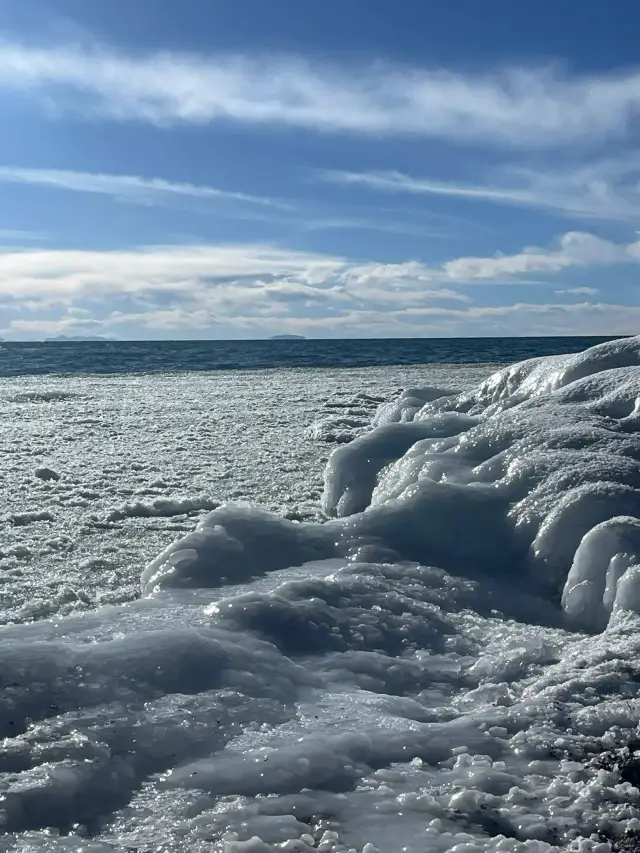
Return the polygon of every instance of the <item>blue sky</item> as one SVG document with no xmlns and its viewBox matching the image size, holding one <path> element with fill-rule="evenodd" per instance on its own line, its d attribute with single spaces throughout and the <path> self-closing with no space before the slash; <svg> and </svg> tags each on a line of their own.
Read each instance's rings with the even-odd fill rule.
<svg viewBox="0 0 640 853">
<path fill-rule="evenodd" d="M 55 334 L 93 334 L 129 338 L 253 338 L 288 332 L 317 337 L 363 337 L 638 333 L 640 322 L 640 148 L 640 71 L 637 48 L 640 8 L 634 0 L 616 0 L 615 9 L 596 0 L 540 0 L 533 4 L 505 0 L 306 0 L 3 0 L 0 16 L 0 333 L 6 339 L 36 339 Z"/>
</svg>

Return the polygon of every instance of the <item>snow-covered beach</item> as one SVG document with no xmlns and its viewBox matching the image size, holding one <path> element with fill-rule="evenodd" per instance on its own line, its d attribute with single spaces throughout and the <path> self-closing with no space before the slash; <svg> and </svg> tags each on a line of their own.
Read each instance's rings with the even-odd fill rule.
<svg viewBox="0 0 640 853">
<path fill-rule="evenodd" d="M 3 537 L 0 543 L 3 627 L 0 631 L 0 851 L 217 851 L 257 853 L 273 850 L 379 853 L 574 850 L 604 853 L 640 831 L 640 793 L 602 752 L 625 747 L 640 720 L 640 338 L 602 344 L 583 354 L 536 359 L 506 368 L 446 366 L 255 372 L 183 376 L 3 379 Z"/>
</svg>

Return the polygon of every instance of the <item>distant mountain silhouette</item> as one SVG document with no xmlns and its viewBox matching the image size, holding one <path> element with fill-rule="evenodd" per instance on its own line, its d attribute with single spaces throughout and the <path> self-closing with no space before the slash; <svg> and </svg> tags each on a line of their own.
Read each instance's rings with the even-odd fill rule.
<svg viewBox="0 0 640 853">
<path fill-rule="evenodd" d="M 292 334 L 283 334 L 279 335 L 271 336 L 270 340 L 306 340 L 305 336 Z"/>
</svg>

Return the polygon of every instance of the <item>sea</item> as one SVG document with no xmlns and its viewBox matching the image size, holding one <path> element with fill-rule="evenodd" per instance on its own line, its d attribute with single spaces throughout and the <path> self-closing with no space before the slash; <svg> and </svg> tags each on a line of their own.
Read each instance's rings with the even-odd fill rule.
<svg viewBox="0 0 640 853">
<path fill-rule="evenodd" d="M 640 836 L 640 338 L 539 338 L 472 339 L 1 343 L 0 353 L 0 853 L 566 853 L 633 853 Z"/>
<path fill-rule="evenodd" d="M 602 337 L 510 337 L 506 338 L 455 338 L 302 340 L 148 341 L 13 343 L 0 344 L 0 376 L 88 373 L 100 374 L 153 373 L 297 367 L 338 368 L 394 365 L 508 363 L 535 357 L 579 351 L 609 339 Z"/>
</svg>

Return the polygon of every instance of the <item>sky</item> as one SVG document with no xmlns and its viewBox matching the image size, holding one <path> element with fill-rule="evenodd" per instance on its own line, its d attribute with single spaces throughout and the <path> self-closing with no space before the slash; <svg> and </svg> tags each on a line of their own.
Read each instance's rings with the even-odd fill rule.
<svg viewBox="0 0 640 853">
<path fill-rule="evenodd" d="M 640 333 L 640 59 L 637 48 L 640 8 L 636 0 L 538 0 L 526 3 L 502 0 L 2 0 L 0 21 L 0 336 L 8 340 L 32 340 L 62 334 L 137 339 L 245 339 L 290 333 L 322 338 L 628 334 Z"/>
</svg>

